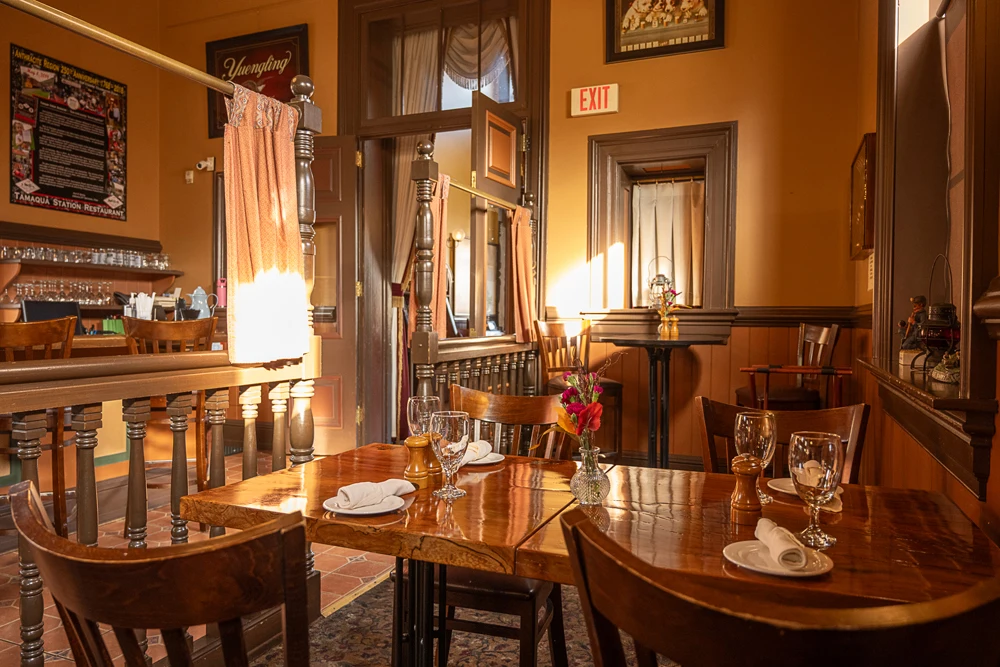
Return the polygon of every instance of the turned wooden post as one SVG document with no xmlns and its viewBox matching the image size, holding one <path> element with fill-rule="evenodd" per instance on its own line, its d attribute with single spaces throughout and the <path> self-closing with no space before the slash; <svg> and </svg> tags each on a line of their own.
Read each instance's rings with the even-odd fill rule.
<svg viewBox="0 0 1000 667">
<path fill-rule="evenodd" d="M 434 257 L 433 252 L 433 216 L 430 205 L 433 197 L 434 182 L 439 178 L 438 164 L 433 159 L 434 145 L 429 142 L 420 142 L 417 147 L 418 157 L 413 161 L 411 176 L 416 185 L 417 210 L 415 232 L 415 276 L 411 287 L 415 292 L 417 306 L 415 331 L 411 340 L 411 358 L 415 367 L 416 383 L 415 395 L 430 396 L 434 394 L 434 365 L 437 356 L 438 334 L 433 329 L 433 316 L 432 309 Z"/>
<path fill-rule="evenodd" d="M 19 536 L 20 613 L 21 665 L 26 666 L 42 665 L 44 661 L 43 642 L 44 623 L 43 618 L 44 604 L 42 596 L 42 581 L 28 544 Z M 46 433 L 46 412 L 40 411 L 12 414 L 12 436 L 16 447 L 21 467 L 21 481 L 32 481 L 37 489 L 39 485 L 37 461 L 41 453 L 40 440 Z"/>
<path fill-rule="evenodd" d="M 535 396 L 537 392 L 536 389 L 536 363 L 537 355 L 536 351 L 532 350 L 527 353 L 527 358 L 525 363 L 524 380 L 524 396 Z"/>
<path fill-rule="evenodd" d="M 286 468 L 287 415 L 290 387 L 288 382 L 271 383 L 268 395 L 273 415 L 273 425 L 271 449 L 272 472 Z"/>
<path fill-rule="evenodd" d="M 72 407 L 71 425 L 75 432 L 76 444 L 77 472 L 76 498 L 77 508 L 77 539 L 79 543 L 88 546 L 96 546 L 98 542 L 98 516 L 94 451 L 98 443 L 97 431 L 102 425 L 102 405 L 99 403 Z"/>
<path fill-rule="evenodd" d="M 147 483 L 145 471 L 144 442 L 146 435 L 146 425 L 151 415 L 150 398 L 123 399 L 123 420 L 126 425 L 126 433 L 129 449 L 128 486 L 126 520 L 126 535 L 129 549 L 145 549 L 147 545 Z M 151 664 L 151 660 L 146 654 L 148 647 L 148 640 L 145 630 L 135 630 L 141 650 L 147 664 Z"/>
<path fill-rule="evenodd" d="M 210 429 L 211 440 L 209 469 L 209 488 L 213 489 L 226 485 L 226 468 L 224 450 L 224 427 L 227 410 L 229 406 L 229 388 L 206 390 L 206 398 L 205 403 L 207 418 Z M 210 537 L 217 537 L 225 534 L 225 528 L 220 526 L 211 526 L 209 533 Z"/>
<path fill-rule="evenodd" d="M 188 534 L 187 521 L 180 517 L 180 499 L 189 492 L 188 481 L 186 439 L 189 415 L 193 407 L 193 398 L 191 392 L 167 395 L 166 411 L 169 417 L 172 442 L 170 499 L 171 513 L 171 544 L 182 544 L 188 542 Z"/>
<path fill-rule="evenodd" d="M 242 467 L 242 479 L 249 479 L 258 475 L 258 450 L 256 428 L 256 422 L 258 414 L 258 407 L 262 399 L 262 391 L 260 385 L 242 386 L 239 393 L 239 403 L 242 407 L 242 415 L 244 423 Z"/>
</svg>

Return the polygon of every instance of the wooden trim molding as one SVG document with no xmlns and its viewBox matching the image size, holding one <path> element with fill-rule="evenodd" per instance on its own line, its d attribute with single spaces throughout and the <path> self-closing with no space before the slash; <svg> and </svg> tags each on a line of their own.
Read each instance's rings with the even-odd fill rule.
<svg viewBox="0 0 1000 667">
<path fill-rule="evenodd" d="M 986 290 L 973 305 L 973 313 L 985 325 L 990 338 L 1000 341 L 1000 276 L 993 278 Z"/>
<path fill-rule="evenodd" d="M 74 246 L 98 248 L 114 248 L 151 253 L 159 253 L 163 250 L 160 242 L 155 240 L 80 231 L 10 222 L 0 221 L 0 239 L 38 243 L 49 243 L 62 246 Z"/>
<path fill-rule="evenodd" d="M 864 304 L 857 306 L 742 306 L 731 310 L 719 311 L 705 311 L 698 309 L 679 312 L 681 327 L 685 332 L 698 333 L 709 333 L 705 326 L 768 327 L 798 327 L 800 323 L 824 325 L 837 324 L 843 328 L 861 328 L 870 329 L 872 325 L 872 304 Z M 659 321 L 652 311 L 645 309 L 633 309 L 584 312 L 575 317 L 567 317 L 554 307 L 550 306 L 545 309 L 546 320 L 550 321 L 588 318 L 600 329 L 602 334 L 636 332 L 642 327 L 654 332 Z"/>
</svg>

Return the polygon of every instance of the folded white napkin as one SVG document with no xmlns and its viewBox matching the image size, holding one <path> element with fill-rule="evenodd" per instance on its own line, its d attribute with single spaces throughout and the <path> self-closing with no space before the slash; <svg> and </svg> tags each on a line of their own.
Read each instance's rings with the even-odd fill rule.
<svg viewBox="0 0 1000 667">
<path fill-rule="evenodd" d="M 492 451 L 492 447 L 490 443 L 484 440 L 478 440 L 469 443 L 465 454 L 460 465 L 460 467 L 472 462 L 477 461 L 489 455 Z"/>
<path fill-rule="evenodd" d="M 378 504 L 390 496 L 401 496 L 416 491 L 416 487 L 411 483 L 402 479 L 390 479 L 380 483 L 366 482 L 361 482 L 341 487 L 338 491 L 335 503 L 339 509 L 354 509 Z"/>
<path fill-rule="evenodd" d="M 821 479 L 824 473 L 822 465 L 818 461 L 810 460 L 804 463 L 800 469 L 793 469 L 793 473 L 799 483 L 805 486 L 809 486 L 814 487 L 818 486 Z"/>
<path fill-rule="evenodd" d="M 804 568 L 807 563 L 806 552 L 802 546 L 787 529 L 780 527 L 769 519 L 761 518 L 756 526 L 755 535 L 768 549 L 773 560 L 782 567 L 791 570 L 798 570 Z"/>
</svg>

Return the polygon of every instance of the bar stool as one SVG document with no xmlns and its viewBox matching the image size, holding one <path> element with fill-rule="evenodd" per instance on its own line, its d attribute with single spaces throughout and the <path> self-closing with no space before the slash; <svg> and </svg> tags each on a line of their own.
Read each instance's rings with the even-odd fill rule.
<svg viewBox="0 0 1000 667">
<path fill-rule="evenodd" d="M 70 357 L 77 318 L 71 317 L 36 322 L 0 323 L 0 348 L 5 362 L 58 359 L 66 359 Z M 41 451 L 52 451 L 53 522 L 58 533 L 64 537 L 68 535 L 68 518 L 65 461 L 63 450 L 65 446 L 64 435 L 70 424 L 67 408 L 53 408 L 46 411 L 45 425 L 48 432 L 52 433 L 51 445 L 41 445 Z M 0 447 L 0 453 L 12 457 L 18 456 L 18 448 L 9 446 L 12 429 L 12 414 L 0 414 L 0 434 L 7 436 L 8 446 Z"/>
<path fill-rule="evenodd" d="M 566 371 L 575 372 L 589 368 L 590 322 L 584 319 L 575 333 L 563 323 L 535 322 L 540 352 L 542 376 L 547 394 L 561 394 L 568 386 L 562 376 Z M 619 382 L 605 377 L 600 380 L 599 384 L 603 391 L 600 402 L 605 408 L 612 407 L 615 418 L 613 449 L 615 457 L 622 457 L 622 397 L 623 385 Z"/>
</svg>

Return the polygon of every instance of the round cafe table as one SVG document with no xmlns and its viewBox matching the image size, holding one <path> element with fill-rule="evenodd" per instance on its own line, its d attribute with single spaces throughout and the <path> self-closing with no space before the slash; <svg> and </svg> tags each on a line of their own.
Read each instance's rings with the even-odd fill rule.
<svg viewBox="0 0 1000 667">
<path fill-rule="evenodd" d="M 594 336 L 594 341 L 613 344 L 617 347 L 642 348 L 646 350 L 649 361 L 649 394 L 648 467 L 657 467 L 657 419 L 659 415 L 659 468 L 669 468 L 669 366 L 672 351 L 677 348 L 687 348 L 694 345 L 724 345 L 728 339 L 728 335 L 706 334 L 681 334 L 671 339 L 661 339 L 655 334 L 616 334 L 610 335 Z M 661 378 L 659 392 L 657 388 L 657 377 Z"/>
</svg>

